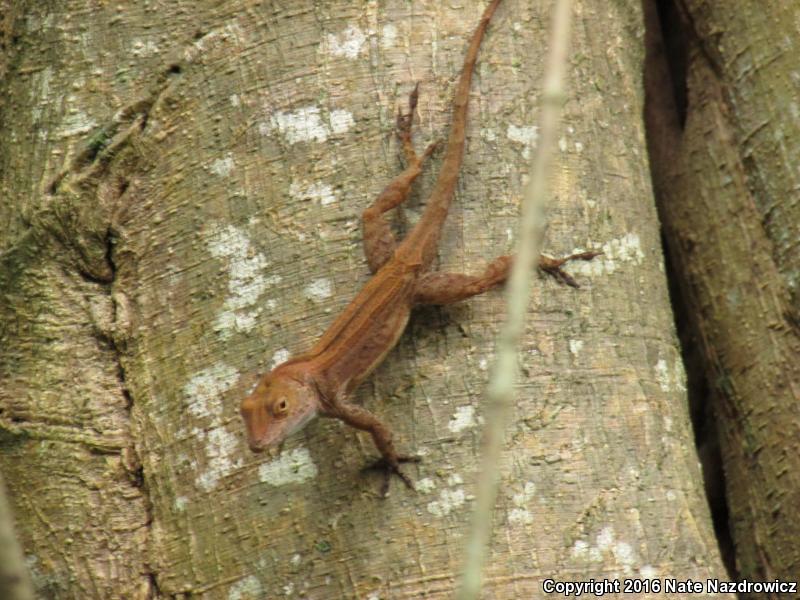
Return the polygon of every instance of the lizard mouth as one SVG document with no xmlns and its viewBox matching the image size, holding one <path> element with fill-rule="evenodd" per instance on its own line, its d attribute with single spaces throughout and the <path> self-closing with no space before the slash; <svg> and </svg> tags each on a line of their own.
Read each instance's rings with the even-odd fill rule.
<svg viewBox="0 0 800 600">
<path fill-rule="evenodd" d="M 249 449 L 256 454 L 266 454 L 274 458 L 279 454 L 283 444 L 277 444 L 273 443 L 269 440 L 256 440 L 248 442 Z"/>
<path fill-rule="evenodd" d="M 248 444 L 250 449 L 253 453 L 262 453 L 266 450 L 267 446 L 259 442 L 252 442 Z"/>
</svg>

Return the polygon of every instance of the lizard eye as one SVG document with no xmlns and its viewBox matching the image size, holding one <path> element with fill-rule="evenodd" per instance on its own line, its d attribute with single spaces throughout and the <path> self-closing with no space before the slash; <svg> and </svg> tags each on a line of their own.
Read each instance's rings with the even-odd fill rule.
<svg viewBox="0 0 800 600">
<path fill-rule="evenodd" d="M 282 416 L 286 414 L 288 410 L 288 405 L 286 399 L 282 399 L 274 405 L 274 409 L 276 416 Z"/>
</svg>

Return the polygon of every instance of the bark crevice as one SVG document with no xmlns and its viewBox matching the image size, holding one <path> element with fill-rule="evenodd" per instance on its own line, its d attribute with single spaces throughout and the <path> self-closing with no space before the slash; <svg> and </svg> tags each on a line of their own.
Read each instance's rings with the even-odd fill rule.
<svg viewBox="0 0 800 600">
<path fill-rule="evenodd" d="M 659 194 L 659 184 L 672 176 L 666 166 L 677 160 L 686 121 L 692 108 L 689 103 L 688 86 L 689 48 L 698 46 L 696 33 L 687 26 L 683 12 L 672 0 L 643 0 L 647 33 L 645 71 L 648 138 L 657 204 L 664 203 L 663 194 Z M 713 408 L 714 382 L 709 382 L 706 372 L 708 366 L 702 352 L 701 335 L 690 317 L 691 305 L 685 295 L 686 286 L 690 285 L 673 259 L 675 251 L 671 246 L 678 238 L 665 232 L 662 237 L 669 290 L 683 360 L 687 375 L 687 393 L 696 449 L 701 463 L 706 496 L 711 513 L 715 534 L 726 569 L 733 579 L 737 575 L 725 488 L 725 479 L 718 431 Z M 683 252 L 691 256 L 694 243 L 691 237 L 683 236 Z M 659 211 L 664 222 L 663 207 L 659 205 Z"/>
<path fill-rule="evenodd" d="M 773 182 L 764 176 L 773 167 L 750 147 L 764 137 L 765 122 L 742 100 L 754 83 L 740 73 L 750 74 L 746 45 L 738 54 L 731 37 L 721 40 L 720 22 L 732 23 L 723 7 L 684 0 L 675 4 L 687 46 L 685 120 L 680 118 L 674 90 L 683 87 L 669 81 L 679 69 L 668 67 L 672 56 L 657 18 L 658 0 L 644 0 L 646 17 L 645 115 L 651 172 L 675 289 L 676 311 L 689 373 L 703 370 L 689 394 L 698 399 L 695 425 L 698 436 L 717 429 L 723 473 L 709 489 L 725 489 L 731 546 L 727 549 L 719 529 L 717 533 L 729 569 L 739 578 L 751 580 L 792 579 L 798 564 L 796 519 L 792 517 L 800 489 L 792 473 L 798 473 L 796 411 L 800 378 L 796 357 L 800 351 L 800 340 L 792 319 L 791 276 L 781 271 L 780 217 L 786 218 L 787 206 L 769 203 Z M 730 61 L 742 59 L 744 66 L 733 68 Z"/>
</svg>

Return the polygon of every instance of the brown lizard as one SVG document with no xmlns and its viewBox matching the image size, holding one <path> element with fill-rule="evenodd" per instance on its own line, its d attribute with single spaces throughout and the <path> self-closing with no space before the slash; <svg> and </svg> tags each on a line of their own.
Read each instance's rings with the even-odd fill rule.
<svg viewBox="0 0 800 600">
<path fill-rule="evenodd" d="M 350 402 L 352 393 L 396 344 L 408 321 L 411 309 L 416 305 L 453 303 L 484 292 L 505 281 L 513 257 L 501 256 L 490 263 L 482 275 L 430 272 L 429 267 L 435 256 L 441 230 L 454 194 L 463 155 L 470 83 L 481 41 L 488 24 L 501 0 L 493 0 L 485 10 L 471 40 L 454 96 L 452 123 L 440 172 L 419 222 L 398 246 L 383 214 L 402 203 L 436 145 L 430 144 L 421 156 L 416 155 L 411 138 L 411 127 L 418 96 L 418 85 L 410 95 L 408 115 L 398 112 L 397 130 L 407 165 L 404 171 L 389 183 L 374 203 L 363 212 L 363 236 L 365 252 L 373 277 L 309 351 L 278 366 L 260 379 L 252 393 L 241 402 L 241 409 L 250 448 L 255 452 L 277 445 L 316 416 L 338 418 L 354 428 L 369 432 L 382 458 L 373 465 L 386 470 L 381 494 L 386 495 L 392 473 L 398 476 L 413 490 L 413 483 L 400 468 L 401 463 L 420 459 L 397 453 L 388 426 L 366 409 Z M 571 259 L 591 260 L 600 252 L 584 252 L 557 259 L 540 256 L 539 267 L 562 282 L 577 288 L 577 283 L 559 267 Z"/>
</svg>

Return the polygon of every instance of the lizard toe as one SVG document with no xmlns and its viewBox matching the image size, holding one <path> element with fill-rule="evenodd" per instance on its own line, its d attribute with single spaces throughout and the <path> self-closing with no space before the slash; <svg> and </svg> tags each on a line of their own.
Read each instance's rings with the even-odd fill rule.
<svg viewBox="0 0 800 600">
<path fill-rule="evenodd" d="M 388 496 L 392 475 L 399 477 L 409 489 L 416 491 L 415 487 L 412 481 L 400 468 L 400 463 L 413 462 L 421 462 L 421 457 L 413 455 L 399 455 L 393 460 L 389 460 L 383 457 L 364 467 L 361 471 L 382 471 L 383 475 L 383 480 L 380 490 L 380 497 L 385 498 Z"/>
</svg>

